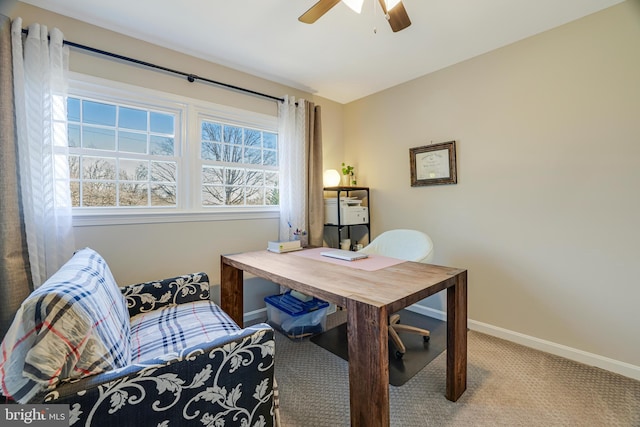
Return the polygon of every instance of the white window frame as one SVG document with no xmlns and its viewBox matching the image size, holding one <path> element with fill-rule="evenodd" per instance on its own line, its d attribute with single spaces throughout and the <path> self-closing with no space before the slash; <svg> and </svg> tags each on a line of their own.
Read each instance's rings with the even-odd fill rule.
<svg viewBox="0 0 640 427">
<path fill-rule="evenodd" d="M 277 117 L 145 88 L 76 73 L 70 73 L 68 96 L 72 97 L 89 98 L 126 105 L 131 104 L 150 109 L 168 110 L 176 114 L 175 145 L 178 160 L 178 185 L 176 207 L 91 207 L 73 208 L 73 226 L 109 225 L 114 224 L 135 224 L 224 220 L 266 219 L 279 217 L 279 206 L 236 206 L 202 207 L 201 196 L 200 123 L 200 119 L 219 121 L 243 127 L 256 128 L 277 134 Z"/>
</svg>

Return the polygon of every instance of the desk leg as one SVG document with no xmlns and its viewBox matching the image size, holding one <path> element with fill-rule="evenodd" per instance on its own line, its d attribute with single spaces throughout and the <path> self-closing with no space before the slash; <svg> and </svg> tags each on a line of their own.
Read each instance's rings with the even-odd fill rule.
<svg viewBox="0 0 640 427">
<path fill-rule="evenodd" d="M 456 401 L 466 389 L 467 365 L 467 272 L 465 271 L 455 276 L 456 283 L 454 286 L 447 288 L 447 355 L 446 378 L 446 390 L 445 397 L 451 401 Z"/>
<path fill-rule="evenodd" d="M 239 326 L 243 327 L 243 271 L 227 264 L 221 258 L 221 266 L 220 305 L 223 311 L 227 313 Z"/>
<path fill-rule="evenodd" d="M 389 396 L 388 325 L 386 307 L 377 307 L 348 299 L 347 305 L 349 372 L 351 426 L 371 427 L 386 426 L 390 425 Z"/>
</svg>

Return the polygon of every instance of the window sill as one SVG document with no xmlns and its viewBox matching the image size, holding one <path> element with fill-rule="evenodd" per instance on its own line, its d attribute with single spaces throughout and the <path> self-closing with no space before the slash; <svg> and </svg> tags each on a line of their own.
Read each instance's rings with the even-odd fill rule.
<svg viewBox="0 0 640 427">
<path fill-rule="evenodd" d="M 278 208 L 261 208 L 256 210 L 250 209 L 237 210 L 239 209 L 219 210 L 212 212 L 152 212 L 138 213 L 130 212 L 106 213 L 102 212 L 90 213 L 73 213 L 73 227 L 94 226 L 138 224 L 175 223 L 186 222 L 228 221 L 249 220 L 274 219 L 279 218 L 279 212 Z"/>
</svg>

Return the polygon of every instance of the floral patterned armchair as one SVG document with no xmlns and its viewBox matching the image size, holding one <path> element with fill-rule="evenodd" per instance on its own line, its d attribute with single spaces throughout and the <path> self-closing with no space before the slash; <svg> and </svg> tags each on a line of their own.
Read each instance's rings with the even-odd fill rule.
<svg viewBox="0 0 640 427">
<path fill-rule="evenodd" d="M 59 344 L 58 335 L 38 330 L 33 341 L 24 350 L 24 325 L 6 335 L 1 348 L 8 355 L 0 357 L 0 367 L 13 367 L 18 359 L 23 366 L 20 375 L 10 369 L 2 370 L 2 381 L 13 385 L 15 392 L 3 388 L 2 394 L 22 403 L 69 404 L 71 426 L 251 426 L 271 426 L 275 424 L 274 385 L 274 332 L 268 324 L 260 324 L 242 329 L 210 299 L 207 274 L 199 273 L 118 288 L 119 296 L 114 295 L 113 288 L 107 300 L 92 290 L 94 285 L 100 289 L 110 285 L 111 275 L 101 257 L 89 248 L 60 269 L 68 274 L 56 277 L 60 271 L 35 292 L 36 318 L 44 312 L 57 318 L 71 312 L 88 312 L 103 319 L 122 317 L 117 305 L 122 303 L 128 313 L 127 323 L 96 332 L 96 319 L 89 319 L 88 333 L 82 338 L 69 333 L 63 341 L 70 349 L 67 355 L 63 354 L 59 376 L 41 381 L 34 381 L 47 370 L 34 361 L 39 346 L 50 350 Z M 29 303 L 24 303 L 13 324 L 22 323 L 25 312 L 32 316 Z M 61 309 L 59 302 L 53 310 L 49 297 L 53 292 L 59 301 L 61 294 L 69 297 Z M 82 288 L 82 299 L 68 290 Z M 91 345 L 75 344 L 93 340 Z M 86 368 L 100 365 L 97 369 Z M 43 311 L 42 305 L 50 307 Z"/>
</svg>

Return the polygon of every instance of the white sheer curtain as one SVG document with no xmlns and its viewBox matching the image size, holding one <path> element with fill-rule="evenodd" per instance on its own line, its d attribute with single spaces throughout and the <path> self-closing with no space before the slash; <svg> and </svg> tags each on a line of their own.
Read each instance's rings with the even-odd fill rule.
<svg viewBox="0 0 640 427">
<path fill-rule="evenodd" d="M 279 240 L 289 240 L 293 238 L 292 233 L 297 229 L 305 229 L 307 221 L 305 204 L 307 191 L 307 171 L 305 147 L 305 100 L 299 99 L 296 106 L 296 99 L 285 95 L 284 102 L 279 103 L 278 125 L 280 178 L 279 183 L 280 199 L 280 215 Z"/>
<path fill-rule="evenodd" d="M 49 36 L 46 26 L 34 24 L 29 27 L 28 37 L 22 39 L 22 20 L 18 18 L 12 22 L 12 44 L 14 83 L 20 181 L 29 259 L 34 287 L 38 287 L 71 257 L 74 248 L 67 155 L 66 102 L 68 67 L 68 48 L 63 46 L 63 33 L 54 28 Z"/>
</svg>

